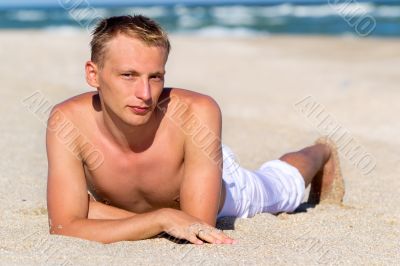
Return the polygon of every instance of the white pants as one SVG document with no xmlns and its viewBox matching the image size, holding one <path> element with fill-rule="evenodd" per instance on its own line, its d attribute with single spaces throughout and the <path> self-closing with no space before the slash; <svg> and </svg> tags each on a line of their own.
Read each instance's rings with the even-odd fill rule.
<svg viewBox="0 0 400 266">
<path fill-rule="evenodd" d="M 217 217 L 217 219 L 222 217 L 229 216 L 244 218 L 249 218 L 258 213 L 266 212 L 270 213 L 291 212 L 295 210 L 300 204 L 304 196 L 305 188 L 304 180 L 297 168 L 281 160 L 275 160 L 264 163 L 258 170 L 250 171 L 239 166 L 232 151 L 226 146 L 222 144 L 223 160 L 223 174 L 222 178 L 226 188 L 226 196 L 224 205 Z"/>
</svg>

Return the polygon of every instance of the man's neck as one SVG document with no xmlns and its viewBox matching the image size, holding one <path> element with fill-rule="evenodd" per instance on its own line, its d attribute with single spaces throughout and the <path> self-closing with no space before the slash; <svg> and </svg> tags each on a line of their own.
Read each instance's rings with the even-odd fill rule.
<svg viewBox="0 0 400 266">
<path fill-rule="evenodd" d="M 153 112 L 149 120 L 146 124 L 138 126 L 133 126 L 128 124 L 121 120 L 121 119 L 102 103 L 102 118 L 100 122 L 105 133 L 109 136 L 111 140 L 117 144 L 124 152 L 131 152 L 138 153 L 142 152 L 150 147 L 153 142 L 156 132 L 158 128 L 158 124 L 156 111 L 157 107 Z"/>
</svg>

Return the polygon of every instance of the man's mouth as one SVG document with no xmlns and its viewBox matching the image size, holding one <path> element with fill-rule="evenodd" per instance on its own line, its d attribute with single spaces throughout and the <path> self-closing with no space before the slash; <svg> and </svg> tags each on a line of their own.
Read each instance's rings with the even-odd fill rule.
<svg viewBox="0 0 400 266">
<path fill-rule="evenodd" d="M 147 113 L 150 109 L 150 107 L 134 106 L 128 106 L 133 112 L 137 114 L 142 114 L 140 115 Z"/>
</svg>

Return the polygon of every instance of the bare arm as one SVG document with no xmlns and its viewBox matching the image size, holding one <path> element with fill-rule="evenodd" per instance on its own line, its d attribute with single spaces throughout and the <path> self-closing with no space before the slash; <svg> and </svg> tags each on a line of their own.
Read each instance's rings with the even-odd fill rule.
<svg viewBox="0 0 400 266">
<path fill-rule="evenodd" d="M 93 200 L 95 199 L 90 198 L 89 200 L 88 219 L 103 219 L 108 220 L 122 219 L 132 217 L 136 215 L 136 213 L 123 209 L 122 209 Z"/>
<path fill-rule="evenodd" d="M 184 132 L 186 132 L 185 141 L 185 170 L 184 179 L 181 186 L 181 209 L 187 213 L 200 219 L 212 226 L 216 225 L 216 218 L 220 201 L 222 174 L 221 163 L 222 159 L 220 138 L 221 134 L 221 112 L 216 102 L 211 98 L 207 96 L 203 96 L 194 102 L 189 109 L 189 116 L 188 121 L 194 122 L 185 122 L 184 127 Z"/>
<path fill-rule="evenodd" d="M 119 216 L 122 219 L 88 219 L 89 208 L 89 204 L 82 162 L 75 150 L 70 148 L 78 143 L 68 144 L 63 134 L 62 130 L 66 130 L 65 123 L 73 123 L 67 117 L 67 112 L 61 108 L 57 108 L 53 110 L 49 119 L 46 138 L 49 168 L 48 169 L 48 177 L 47 198 L 49 215 L 50 233 L 72 236 L 107 243 L 123 240 L 134 240 L 147 238 L 159 234 L 163 230 L 160 218 L 160 211 L 156 211 L 132 216 L 124 215 Z M 121 209 L 118 213 L 122 214 Z"/>
</svg>

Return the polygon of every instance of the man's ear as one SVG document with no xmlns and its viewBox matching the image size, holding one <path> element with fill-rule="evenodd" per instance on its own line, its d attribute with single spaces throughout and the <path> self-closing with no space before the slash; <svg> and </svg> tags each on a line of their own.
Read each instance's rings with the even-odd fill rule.
<svg viewBox="0 0 400 266">
<path fill-rule="evenodd" d="M 87 61 L 85 65 L 86 79 L 87 83 L 92 87 L 97 88 L 99 88 L 98 77 L 98 69 L 97 65 L 93 62 L 91 61 Z"/>
</svg>

